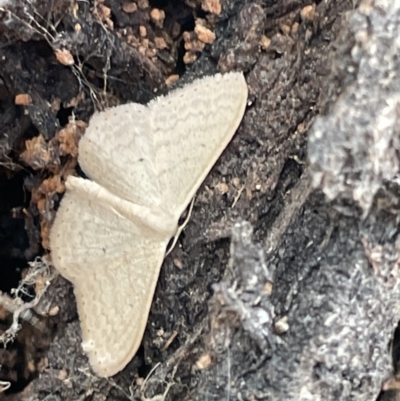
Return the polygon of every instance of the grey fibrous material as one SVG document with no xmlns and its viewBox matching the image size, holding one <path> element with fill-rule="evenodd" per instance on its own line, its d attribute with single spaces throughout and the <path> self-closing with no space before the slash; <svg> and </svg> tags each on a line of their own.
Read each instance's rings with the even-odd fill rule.
<svg viewBox="0 0 400 401">
<path fill-rule="evenodd" d="M 145 106 L 133 103 L 116 107 L 95 115 L 79 145 L 79 163 L 91 180 L 69 176 L 66 184 L 67 190 L 56 217 L 50 238 L 53 262 L 61 274 L 73 283 L 82 330 L 83 347 L 95 372 L 102 376 L 111 376 L 125 367 L 139 347 L 147 321 L 150 306 L 167 244 L 177 231 L 178 219 L 234 134 L 242 118 L 247 102 L 247 86 L 242 73 L 230 73 L 201 79 Z"/>
</svg>

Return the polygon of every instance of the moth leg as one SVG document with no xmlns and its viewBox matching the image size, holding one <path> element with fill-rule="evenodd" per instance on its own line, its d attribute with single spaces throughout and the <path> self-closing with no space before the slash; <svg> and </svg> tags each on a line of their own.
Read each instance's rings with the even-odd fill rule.
<svg viewBox="0 0 400 401">
<path fill-rule="evenodd" d="M 166 252 L 165 257 L 169 255 L 170 253 L 174 248 L 181 233 L 188 223 L 191 217 L 191 216 L 193 209 L 195 198 L 194 196 L 191 201 L 188 213 L 186 218 L 182 225 L 178 226 L 172 243 L 170 247 L 168 248 Z"/>
</svg>

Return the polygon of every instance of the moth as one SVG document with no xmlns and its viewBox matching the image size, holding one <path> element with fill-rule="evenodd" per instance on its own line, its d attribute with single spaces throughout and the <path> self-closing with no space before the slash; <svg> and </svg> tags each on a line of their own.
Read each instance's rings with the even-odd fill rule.
<svg viewBox="0 0 400 401">
<path fill-rule="evenodd" d="M 114 107 L 94 115 L 79 144 L 79 164 L 89 179 L 69 176 L 66 182 L 66 192 L 62 200 L 51 231 L 50 240 L 53 264 L 60 274 L 73 284 L 82 332 L 82 346 L 94 371 L 100 376 L 109 377 L 122 370 L 135 354 L 142 340 L 160 270 L 168 243 L 177 232 L 179 219 L 207 175 L 233 136 L 241 121 L 246 107 L 248 92 L 245 80 L 241 73 L 227 73 L 203 78 L 152 101 L 147 105 L 132 103 Z"/>
</svg>

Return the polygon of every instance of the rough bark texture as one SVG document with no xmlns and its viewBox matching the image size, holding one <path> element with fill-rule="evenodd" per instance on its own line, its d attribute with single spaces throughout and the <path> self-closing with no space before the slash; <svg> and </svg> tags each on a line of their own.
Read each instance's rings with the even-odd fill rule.
<svg viewBox="0 0 400 401">
<path fill-rule="evenodd" d="M 73 127 L 67 122 L 73 110 L 76 120 L 87 120 L 96 107 L 127 101 L 148 101 L 156 90 L 165 91 L 164 77 L 185 70 L 182 81 L 218 71 L 242 70 L 246 75 L 251 101 L 237 134 L 197 194 L 193 215 L 177 246 L 164 262 L 142 347 L 124 371 L 109 380 L 94 377 L 80 346 L 80 332 L 71 286 L 60 277 L 55 278 L 34 310 L 39 317 L 33 324 L 25 322 L 14 343 L 0 352 L 0 380 L 12 382 L 4 398 L 10 400 L 157 400 L 353 400 L 396 399 L 396 380 L 386 380 L 397 371 L 398 333 L 391 343 L 400 315 L 399 265 L 400 83 L 400 3 L 387 0 L 366 0 L 359 6 L 351 1 L 309 3 L 305 1 L 221 1 L 222 12 L 212 14 L 202 2 L 156 4 L 167 15 L 162 26 L 150 17 L 152 5 L 140 0 L 135 13 L 125 13 L 118 1 L 105 1 L 113 20 L 100 3 L 56 1 L 17 2 L 0 6 L 0 99 L 1 103 L 0 172 L 0 202 L 0 249 L 2 278 L 14 275 L 13 264 L 33 259 L 46 244 L 46 236 L 63 189 L 63 181 L 76 167 L 76 144 L 85 127 L 83 122 Z M 181 33 L 191 31 L 199 15 L 205 18 L 217 37 L 214 43 L 205 47 L 190 67 L 182 62 Z M 156 50 L 137 39 L 142 25 L 150 42 L 162 35 L 169 47 Z M 76 62 L 71 67 L 58 63 L 54 51 L 67 49 Z M 30 94 L 30 104 L 16 106 L 13 101 L 17 94 Z M 10 316 L 5 313 L 1 328 L 9 327 Z M 23 187 L 31 194 L 23 203 L 21 194 Z M 383 382 L 387 391 L 379 396 Z M 157 365 L 147 380 L 141 381 Z"/>
</svg>

